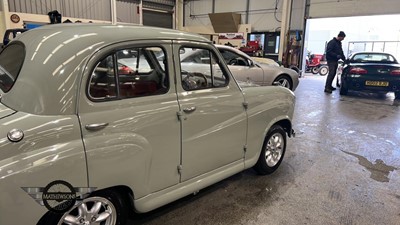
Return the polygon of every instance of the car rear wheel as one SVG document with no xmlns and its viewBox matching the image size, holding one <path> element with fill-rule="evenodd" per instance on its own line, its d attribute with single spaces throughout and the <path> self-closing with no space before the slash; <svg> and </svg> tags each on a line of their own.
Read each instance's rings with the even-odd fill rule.
<svg viewBox="0 0 400 225">
<path fill-rule="evenodd" d="M 395 95 L 395 99 L 400 99 L 400 92 L 396 92 L 394 93 Z"/>
<path fill-rule="evenodd" d="M 347 85 L 346 83 L 342 81 L 342 84 L 340 86 L 340 95 L 347 95 L 348 94 L 348 90 Z"/>
<path fill-rule="evenodd" d="M 292 81 L 289 76 L 285 75 L 281 75 L 277 77 L 273 83 L 279 86 L 285 87 L 291 90 L 292 90 Z"/>
<path fill-rule="evenodd" d="M 282 161 L 285 153 L 286 147 L 286 134 L 283 128 L 278 125 L 273 125 L 269 131 L 264 140 L 263 146 L 258 160 L 256 164 L 253 168 L 258 174 L 265 175 L 273 173 L 278 168 Z"/>
</svg>

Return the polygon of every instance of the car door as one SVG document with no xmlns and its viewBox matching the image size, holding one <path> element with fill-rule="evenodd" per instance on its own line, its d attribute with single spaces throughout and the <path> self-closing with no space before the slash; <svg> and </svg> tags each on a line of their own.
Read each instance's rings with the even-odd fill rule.
<svg viewBox="0 0 400 225">
<path fill-rule="evenodd" d="M 236 79 L 244 82 L 248 82 L 253 83 L 259 85 L 263 85 L 264 83 L 265 75 L 263 69 L 254 64 L 251 60 L 233 51 L 223 48 L 218 48 L 226 63 L 227 63 L 230 70 Z"/>
<path fill-rule="evenodd" d="M 174 46 L 174 57 L 176 66 L 178 99 L 180 107 L 180 112 L 179 116 L 182 124 L 182 155 L 181 182 L 225 166 L 243 164 L 244 152 L 244 147 L 246 139 L 247 121 L 246 113 L 243 104 L 244 98 L 238 86 L 229 76 L 227 68 L 223 66 L 222 59 L 218 58 L 216 50 L 207 44 L 178 42 Z M 181 56 L 192 50 L 203 51 L 202 60 L 190 62 L 183 60 Z"/>
<path fill-rule="evenodd" d="M 134 197 L 138 198 L 178 183 L 180 178 L 177 167 L 180 163 L 180 123 L 177 117 L 179 109 L 173 78 L 174 73 L 173 68 L 163 55 L 171 54 L 172 49 L 171 44 L 162 44 L 158 41 L 146 41 L 141 42 L 123 43 L 104 48 L 95 55 L 90 61 L 84 76 L 79 103 L 79 116 L 82 127 L 83 139 L 86 150 L 90 185 L 98 188 L 119 185 L 126 185 L 136 192 Z"/>
</svg>

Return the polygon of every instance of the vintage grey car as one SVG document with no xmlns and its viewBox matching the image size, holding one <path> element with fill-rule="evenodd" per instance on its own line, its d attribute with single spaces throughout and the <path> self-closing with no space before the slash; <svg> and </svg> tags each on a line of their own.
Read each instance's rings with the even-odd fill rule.
<svg viewBox="0 0 400 225">
<path fill-rule="evenodd" d="M 125 224 L 129 212 L 147 212 L 177 199 L 198 191 L 229 176 L 252 167 L 260 174 L 273 173 L 281 163 L 286 149 L 287 137 L 293 135 L 292 122 L 295 100 L 293 92 L 284 87 L 254 87 L 242 89 L 235 80 L 217 49 L 206 39 L 197 35 L 174 30 L 136 26 L 97 24 L 63 24 L 44 26 L 22 34 L 3 49 L 0 56 L 0 224 Z M 187 66 L 185 71 L 181 69 L 180 53 L 190 49 L 199 49 L 208 52 L 209 71 L 198 71 Z M 122 63 L 133 62 L 131 68 Z"/>
</svg>

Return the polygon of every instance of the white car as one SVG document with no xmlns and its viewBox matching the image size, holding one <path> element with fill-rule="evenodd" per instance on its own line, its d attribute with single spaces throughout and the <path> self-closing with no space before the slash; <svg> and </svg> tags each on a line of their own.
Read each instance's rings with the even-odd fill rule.
<svg viewBox="0 0 400 225">
<path fill-rule="evenodd" d="M 229 46 L 221 45 L 216 45 L 216 46 L 222 55 L 235 78 L 240 81 L 249 82 L 262 86 L 277 85 L 283 86 L 293 91 L 296 89 L 299 83 L 299 74 L 295 71 L 291 69 L 277 66 L 274 64 L 269 64 L 261 63 L 257 62 L 250 57 L 246 54 L 239 50 Z"/>
</svg>

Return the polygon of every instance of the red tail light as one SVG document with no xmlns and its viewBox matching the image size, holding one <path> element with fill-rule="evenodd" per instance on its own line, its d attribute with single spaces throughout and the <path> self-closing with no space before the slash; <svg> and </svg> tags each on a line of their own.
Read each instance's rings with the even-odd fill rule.
<svg viewBox="0 0 400 225">
<path fill-rule="evenodd" d="M 393 75 L 400 76 L 400 69 L 395 69 L 391 71 L 390 74 Z"/>
<path fill-rule="evenodd" d="M 366 74 L 369 72 L 365 69 L 360 67 L 353 67 L 355 68 L 351 68 L 349 72 L 351 74 Z"/>
</svg>

